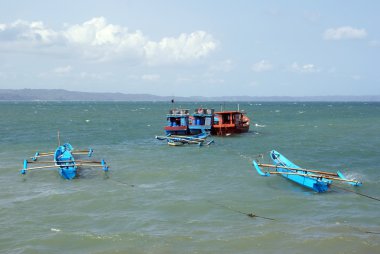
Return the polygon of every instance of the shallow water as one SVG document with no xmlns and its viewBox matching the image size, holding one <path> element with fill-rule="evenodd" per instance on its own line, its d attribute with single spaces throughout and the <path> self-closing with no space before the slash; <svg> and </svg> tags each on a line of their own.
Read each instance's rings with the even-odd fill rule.
<svg viewBox="0 0 380 254">
<path fill-rule="evenodd" d="M 153 137 L 162 134 L 166 114 L 171 105 L 167 103 L 81 102 L 63 103 L 57 102 L 0 103 L 0 208 L 0 253 L 7 253 L 324 253 L 380 253 L 380 202 L 348 191 L 358 192 L 380 199 L 379 151 L 380 103 L 240 103 L 240 108 L 246 111 L 252 122 L 250 133 L 222 138 L 213 136 L 215 143 L 207 147 L 189 146 L 171 147 Z M 363 186 L 357 188 L 337 183 L 327 193 L 317 194 L 277 176 L 262 178 L 252 169 L 251 160 L 264 153 L 264 162 L 269 162 L 268 152 L 274 148 L 302 167 L 333 171 L 342 170 L 346 175 L 363 181 Z M 38 152 L 54 150 L 57 144 L 57 130 L 60 130 L 61 142 L 69 142 L 77 149 L 93 148 L 95 159 L 104 158 L 111 166 L 108 174 L 96 169 L 83 169 L 79 178 L 69 181 L 63 180 L 55 170 L 30 171 L 24 177 L 18 173 L 24 159 Z M 181 103 L 182 107 L 192 109 L 199 107 L 200 103 Z M 219 103 L 201 103 L 206 107 L 221 108 Z M 270 220 L 259 217 L 249 218 L 247 213 L 274 219 Z M 228 109 L 235 109 L 236 105 L 230 104 Z"/>
</svg>

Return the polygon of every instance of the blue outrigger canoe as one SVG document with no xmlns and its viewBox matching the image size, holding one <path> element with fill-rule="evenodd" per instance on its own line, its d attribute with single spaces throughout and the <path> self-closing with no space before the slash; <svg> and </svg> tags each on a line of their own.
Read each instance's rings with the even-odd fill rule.
<svg viewBox="0 0 380 254">
<path fill-rule="evenodd" d="M 68 143 L 66 143 L 58 146 L 55 152 L 42 153 L 36 152 L 34 156 L 29 160 L 24 160 L 24 166 L 20 173 L 22 174 L 26 174 L 26 171 L 30 170 L 41 169 L 46 169 L 57 168 L 60 175 L 65 179 L 70 180 L 74 178 L 78 175 L 78 166 L 98 167 L 102 167 L 105 172 L 108 171 L 108 166 L 104 160 L 99 161 L 79 160 L 75 161 L 74 154 L 87 154 L 88 158 L 92 156 L 93 151 L 92 149 L 81 151 L 74 151 L 73 147 Z M 28 163 L 34 163 L 47 164 L 47 165 L 28 168 Z M 41 157 L 49 157 L 53 155 L 53 161 L 45 161 L 47 160 L 36 161 Z"/>
<path fill-rule="evenodd" d="M 259 164 L 255 161 L 253 161 L 253 165 L 257 171 L 261 176 L 269 176 L 272 174 L 279 174 L 288 179 L 301 185 L 305 187 L 313 190 L 319 193 L 327 191 L 329 187 L 333 182 L 332 180 L 336 180 L 343 181 L 352 185 L 356 186 L 360 186 L 361 182 L 354 180 L 349 180 L 339 171 L 335 173 L 313 170 L 309 170 L 301 168 L 289 160 L 284 156 L 278 152 L 273 149 L 270 153 L 270 157 L 274 165 L 266 164 Z M 263 172 L 259 166 L 275 168 L 277 170 L 274 172 Z"/>
<path fill-rule="evenodd" d="M 63 145 L 58 147 L 55 152 L 54 157 L 54 161 L 56 165 L 57 167 L 58 165 L 58 171 L 61 176 L 66 179 L 73 179 L 77 174 L 77 167 L 72 151 L 73 149 L 71 145 L 72 144 L 66 143 Z"/>
</svg>

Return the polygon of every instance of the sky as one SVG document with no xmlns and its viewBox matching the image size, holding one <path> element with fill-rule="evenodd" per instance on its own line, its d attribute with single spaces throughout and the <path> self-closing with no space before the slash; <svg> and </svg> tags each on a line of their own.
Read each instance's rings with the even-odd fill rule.
<svg viewBox="0 0 380 254">
<path fill-rule="evenodd" d="M 324 0 L 309 1 L 293 0 L 281 1 L 227 0 L 194 0 L 190 1 L 172 0 L 105 0 L 67 0 L 63 1 L 45 0 L 24 1 L 18 0 L 0 0 L 0 89 L 60 89 L 89 92 L 118 92 L 130 94 L 149 94 L 171 96 L 315 96 L 380 95 L 380 1 Z"/>
</svg>

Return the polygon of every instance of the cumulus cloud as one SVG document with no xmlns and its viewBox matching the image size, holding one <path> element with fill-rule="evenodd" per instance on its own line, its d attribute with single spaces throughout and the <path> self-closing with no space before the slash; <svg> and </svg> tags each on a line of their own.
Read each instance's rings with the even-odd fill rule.
<svg viewBox="0 0 380 254">
<path fill-rule="evenodd" d="M 40 21 L 33 22 L 29 22 L 21 20 L 18 20 L 10 24 L 0 24 L 0 42 L 24 42 L 36 44 L 37 43 L 44 45 L 53 43 L 59 38 L 59 33 L 53 30 L 48 28 Z"/>
<path fill-rule="evenodd" d="M 359 29 L 348 26 L 342 26 L 344 27 L 334 28 L 330 28 L 325 31 L 323 36 L 325 40 L 334 40 L 353 39 L 362 39 L 366 37 L 367 33 L 365 29 Z"/>
<path fill-rule="evenodd" d="M 273 66 L 269 61 L 265 60 L 261 60 L 261 61 L 256 63 L 252 66 L 252 70 L 255 72 L 262 72 L 269 71 L 273 69 Z"/>
<path fill-rule="evenodd" d="M 203 31 L 197 31 L 190 34 L 183 33 L 176 38 L 174 37 L 169 37 L 161 39 L 159 42 L 149 41 L 144 46 L 145 53 L 148 60 L 150 64 L 157 64 L 163 62 L 171 63 L 180 62 L 185 62 L 198 59 L 207 56 L 211 52 L 215 50 L 217 46 L 217 42 L 213 38 L 211 35 Z"/>
<path fill-rule="evenodd" d="M 320 72 L 320 69 L 318 68 L 313 64 L 306 64 L 300 65 L 296 62 L 294 62 L 290 67 L 292 71 L 302 73 L 313 73 Z"/>
<path fill-rule="evenodd" d="M 125 27 L 108 23 L 104 17 L 96 17 L 81 24 L 67 25 L 63 31 L 56 31 L 47 27 L 40 21 L 34 22 L 30 22 L 19 20 L 11 24 L 0 24 L 0 50 L 8 42 L 7 46 L 13 45 L 13 50 L 20 50 L 22 44 L 27 45 L 34 41 L 32 50 L 36 51 L 42 48 L 47 44 L 60 47 L 64 50 L 69 50 L 86 59 L 97 61 L 110 61 L 119 59 L 136 60 L 152 65 L 159 64 L 165 64 L 189 62 L 198 60 L 211 54 L 218 47 L 218 42 L 214 39 L 212 35 L 204 31 L 195 31 L 188 34 L 184 32 L 177 37 L 164 37 L 157 41 L 151 40 L 140 31 L 130 31 Z"/>
</svg>

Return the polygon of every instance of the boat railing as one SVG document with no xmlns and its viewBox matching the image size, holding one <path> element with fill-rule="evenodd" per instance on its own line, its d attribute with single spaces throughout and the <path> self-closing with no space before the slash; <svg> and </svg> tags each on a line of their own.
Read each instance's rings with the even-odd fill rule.
<svg viewBox="0 0 380 254">
<path fill-rule="evenodd" d="M 187 109 L 171 109 L 170 111 L 169 109 L 169 114 L 178 115 L 185 115 L 189 114 L 189 110 Z"/>
<path fill-rule="evenodd" d="M 214 113 L 214 109 L 199 108 L 194 110 L 194 114 L 198 114 L 213 115 Z"/>
</svg>

